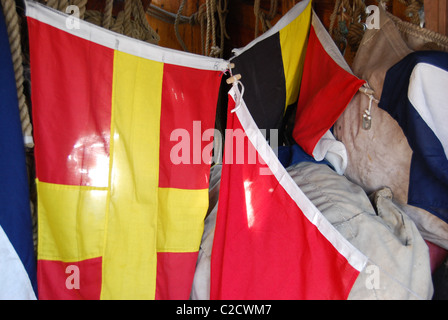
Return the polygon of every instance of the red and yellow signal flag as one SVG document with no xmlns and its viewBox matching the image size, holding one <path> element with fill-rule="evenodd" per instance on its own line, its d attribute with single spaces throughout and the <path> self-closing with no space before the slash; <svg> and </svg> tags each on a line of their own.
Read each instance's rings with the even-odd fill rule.
<svg viewBox="0 0 448 320">
<path fill-rule="evenodd" d="M 222 75 L 227 68 L 226 61 L 163 48 L 117 34 L 84 21 L 71 21 L 72 17 L 29 0 L 26 11 L 29 29 L 33 117 L 35 140 L 36 176 L 38 196 L 38 299 L 189 299 L 208 201 L 208 183 L 211 157 L 194 158 L 198 150 L 202 154 L 213 138 L 203 141 L 204 131 L 214 128 L 215 114 Z M 183 147 L 181 156 L 175 146 L 181 140 L 191 146 L 191 153 Z"/>
</svg>

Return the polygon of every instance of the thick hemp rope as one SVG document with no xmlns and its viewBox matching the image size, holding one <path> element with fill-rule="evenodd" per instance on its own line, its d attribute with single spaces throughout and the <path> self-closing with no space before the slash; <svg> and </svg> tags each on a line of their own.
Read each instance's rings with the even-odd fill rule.
<svg viewBox="0 0 448 320">
<path fill-rule="evenodd" d="M 343 53 L 347 44 L 348 44 L 353 52 L 356 52 L 358 48 L 365 31 L 365 27 L 363 23 L 367 17 L 366 10 L 366 6 L 364 0 L 336 0 L 333 12 L 330 17 L 329 33 Z M 421 14 L 423 7 L 423 0 L 398 0 L 402 3 L 406 5 L 405 14 L 413 25 L 422 25 Z M 387 3 L 390 0 L 379 0 L 378 3 L 382 5 Z"/>
<path fill-rule="evenodd" d="M 216 0 L 207 0 L 199 6 L 198 11 L 190 16 L 185 16 L 181 14 L 187 1 L 183 0 L 180 5 L 176 14 L 170 12 L 151 4 L 147 8 L 146 13 L 150 16 L 165 22 L 173 24 L 176 37 L 183 50 L 188 52 L 188 50 L 180 34 L 178 27 L 181 24 L 200 25 L 201 35 L 201 51 L 202 55 L 217 57 L 223 57 L 224 40 L 229 38 L 225 26 L 226 17 L 228 12 L 228 5 L 227 0 L 219 0 L 217 3 Z M 220 39 L 220 46 L 217 45 L 217 28 L 219 25 Z M 216 19 L 215 14 L 217 14 L 218 19 Z"/>
<path fill-rule="evenodd" d="M 260 21 L 263 34 L 265 32 L 272 27 L 271 23 L 270 22 L 275 16 L 277 12 L 278 3 L 277 0 L 271 0 L 269 13 L 267 14 L 262 10 L 260 8 L 260 4 L 261 0 L 255 0 L 254 3 L 255 26 L 254 38 L 255 36 L 255 39 L 258 35 L 259 30 L 258 23 Z"/>
<path fill-rule="evenodd" d="M 420 13 L 422 9 L 423 11 L 423 0 L 399 0 L 399 1 L 407 6 L 405 10 L 405 15 L 409 18 L 410 22 L 414 24 L 419 25 L 421 24 L 421 20 Z"/>
<path fill-rule="evenodd" d="M 23 83 L 24 83 L 23 65 L 21 41 L 21 37 L 20 24 L 15 1 L 7 0 L 1 0 L 1 2 L 6 23 L 12 59 L 15 77 L 16 86 L 17 90 L 18 104 L 22 129 L 22 133 L 24 138 L 24 143 L 26 147 L 31 148 L 35 145 L 34 144 L 32 133 L 32 125 L 30 119 L 29 111 L 25 96 Z"/>
<path fill-rule="evenodd" d="M 147 20 L 145 10 L 141 1 L 137 0 L 125 0 L 124 5 L 124 9 L 118 13 L 115 19 L 112 14 L 113 8 L 113 0 L 106 0 L 105 2 L 104 13 L 96 10 L 86 10 L 86 5 L 89 0 L 41 0 L 45 5 L 58 10 L 64 12 L 69 5 L 78 5 L 80 18 L 87 21 L 118 33 L 151 43 L 156 44 L 159 42 L 160 38 L 158 34 L 152 29 Z"/>
<path fill-rule="evenodd" d="M 178 41 L 183 49 L 183 50 L 188 52 L 188 50 L 181 36 L 180 35 L 178 28 L 180 16 L 186 3 L 186 0 L 182 0 L 182 1 L 179 7 L 175 20 L 174 26 L 176 37 Z"/>
</svg>

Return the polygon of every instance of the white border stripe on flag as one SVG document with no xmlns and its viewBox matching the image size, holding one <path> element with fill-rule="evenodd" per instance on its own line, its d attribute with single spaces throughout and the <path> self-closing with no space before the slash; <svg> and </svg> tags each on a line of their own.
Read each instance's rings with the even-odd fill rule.
<svg viewBox="0 0 448 320">
<path fill-rule="evenodd" d="M 240 104 L 235 107 L 236 114 L 247 136 L 257 151 L 274 175 L 278 181 L 308 219 L 334 247 L 341 255 L 345 257 L 351 266 L 360 272 L 363 270 L 366 265 L 368 258 L 363 254 L 338 232 L 334 227 L 308 198 L 294 181 L 280 162 L 253 119 L 243 99 L 239 99 Z M 230 90 L 229 94 L 232 98 L 236 96 L 240 98 L 241 94 L 235 84 Z"/>
<path fill-rule="evenodd" d="M 311 23 L 314 28 L 315 33 L 321 44 L 324 49 L 331 58 L 342 68 L 351 74 L 353 74 L 353 72 L 342 55 L 340 51 L 326 29 L 325 28 L 317 15 L 313 9 Z"/>
<path fill-rule="evenodd" d="M 15 249 L 1 226 L 0 227 L 0 251 L 1 255 L 0 264 L 0 300 L 35 300 L 37 299 L 32 286 L 31 281 L 25 268 Z"/>
<path fill-rule="evenodd" d="M 162 47 L 129 37 L 109 30 L 80 19 L 79 20 L 79 28 L 68 28 L 67 23 L 68 19 L 72 19 L 71 16 L 31 0 L 25 0 L 26 4 L 26 15 L 41 22 L 73 35 L 109 48 L 115 50 L 159 62 L 199 69 L 207 70 L 226 71 L 228 68 L 228 61 L 221 59 L 213 58 L 172 49 Z"/>
</svg>

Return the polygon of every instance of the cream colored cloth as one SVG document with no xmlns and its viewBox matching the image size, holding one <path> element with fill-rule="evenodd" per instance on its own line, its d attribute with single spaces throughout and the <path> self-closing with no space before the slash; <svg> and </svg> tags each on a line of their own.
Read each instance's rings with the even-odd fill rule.
<svg viewBox="0 0 448 320">
<path fill-rule="evenodd" d="M 192 289 L 190 296 L 190 299 L 195 300 L 210 300 L 210 272 L 211 254 L 212 250 L 218 205 L 219 191 L 221 176 L 222 165 L 218 164 L 212 167 L 210 172 L 209 195 L 209 207 L 204 224 L 204 230 L 198 255 L 198 257 Z"/>
<path fill-rule="evenodd" d="M 370 199 L 361 187 L 349 181 L 346 177 L 338 175 L 326 165 L 303 162 L 287 169 L 291 176 L 305 194 L 339 232 L 369 259 L 368 265 L 358 277 L 350 293 L 349 298 L 355 300 L 367 299 L 371 300 L 416 299 L 431 299 L 433 291 L 428 247 L 413 222 L 392 200 L 392 195 L 389 189 L 383 189 L 375 193 Z"/>
<path fill-rule="evenodd" d="M 362 114 L 369 106 L 369 97 L 362 93 L 357 93 L 344 112 L 334 125 L 334 136 L 345 144 L 348 156 L 348 162 L 345 174 L 351 181 L 361 186 L 368 194 L 388 186 L 392 192 L 394 200 L 414 221 L 417 225 L 424 238 L 448 250 L 448 224 L 437 217 L 422 209 L 407 205 L 409 178 L 412 151 L 398 123 L 385 111 L 379 108 L 377 102 L 372 101 L 371 114 L 372 121 L 370 130 L 363 130 L 362 125 Z M 411 52 L 427 47 L 448 50 L 448 40 L 427 30 L 420 29 L 399 20 L 380 9 L 380 29 L 367 30 L 362 40 L 352 65 L 354 74 L 367 81 L 370 86 L 374 91 L 374 97 L 376 101 L 380 99 L 387 70 Z"/>
<path fill-rule="evenodd" d="M 350 293 L 349 299 L 431 299 L 433 292 L 428 247 L 413 223 L 392 201 L 388 190 L 377 193 L 373 198 L 377 212 L 362 188 L 351 182 L 344 176 L 338 174 L 326 165 L 304 162 L 288 168 L 288 172 L 306 195 L 339 232 L 370 259 L 368 267 L 359 275 Z M 191 299 L 200 300 L 210 300 L 210 264 L 218 203 L 219 185 L 221 170 L 221 166 L 212 167 L 210 187 L 210 208 L 206 220 L 195 273 L 191 295 Z"/>
</svg>

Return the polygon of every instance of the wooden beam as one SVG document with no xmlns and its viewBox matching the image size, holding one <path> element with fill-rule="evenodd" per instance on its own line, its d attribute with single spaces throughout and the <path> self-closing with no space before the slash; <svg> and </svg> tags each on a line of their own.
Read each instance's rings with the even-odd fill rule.
<svg viewBox="0 0 448 320">
<path fill-rule="evenodd" d="M 438 28 L 438 32 L 445 35 L 448 35 L 448 0 L 439 0 L 439 21 L 438 19 L 439 24 Z"/>
<path fill-rule="evenodd" d="M 447 18 L 448 14 L 448 0 L 428 0 L 424 2 L 425 18 L 425 26 L 426 28 L 442 34 L 444 35 L 448 35 L 448 22 Z"/>
<path fill-rule="evenodd" d="M 300 0 L 284 0 L 279 2 L 281 2 L 281 14 L 283 15 L 291 9 L 296 3 L 300 2 Z"/>
<path fill-rule="evenodd" d="M 426 28 L 434 31 L 438 31 L 438 4 L 439 6 L 438 0 L 430 0 L 432 1 L 427 1 L 424 3 L 425 19 L 425 26 Z"/>
</svg>

